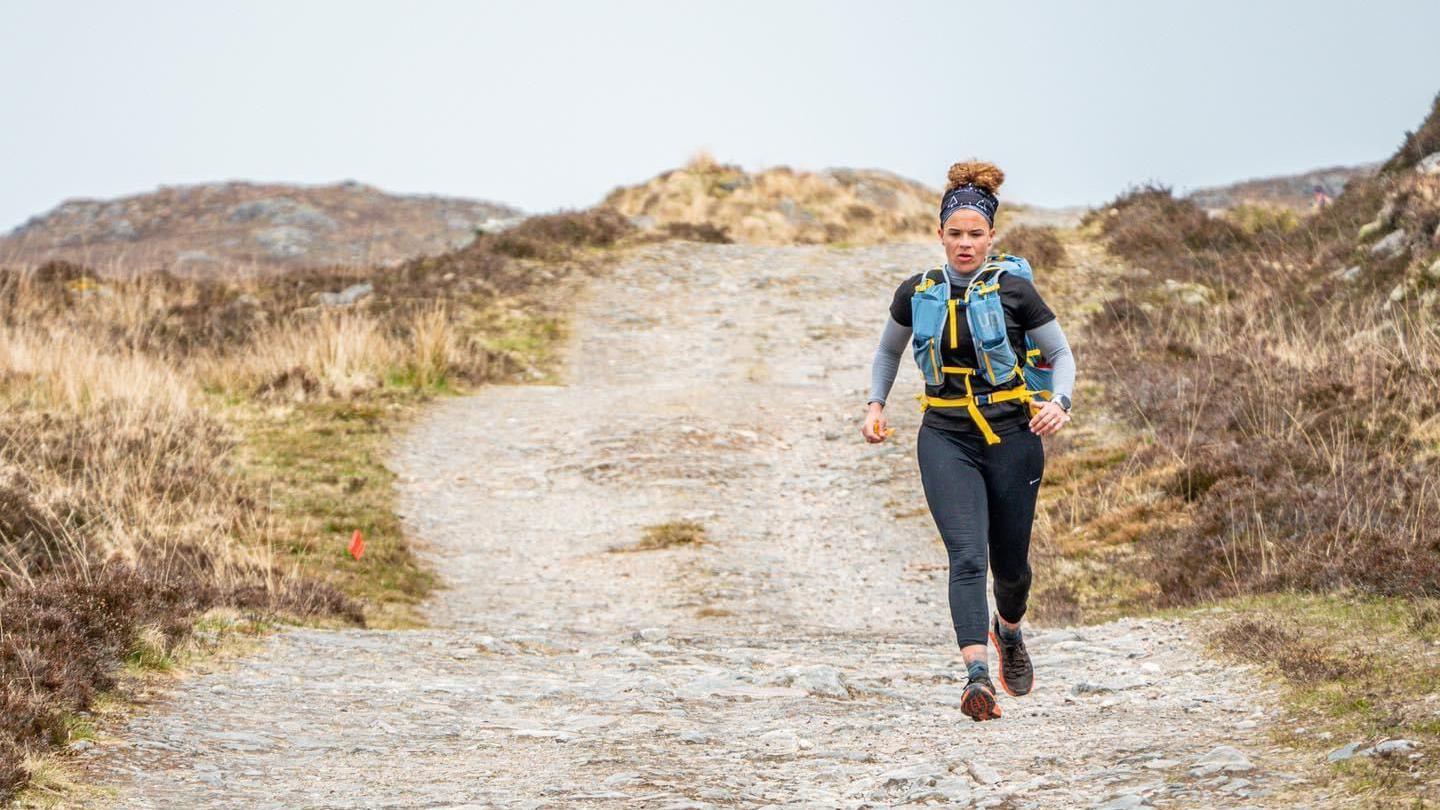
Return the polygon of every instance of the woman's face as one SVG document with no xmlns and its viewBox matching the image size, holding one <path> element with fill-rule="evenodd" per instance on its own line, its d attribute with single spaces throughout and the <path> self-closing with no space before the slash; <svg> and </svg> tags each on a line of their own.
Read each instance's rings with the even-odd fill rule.
<svg viewBox="0 0 1440 810">
<path fill-rule="evenodd" d="M 970 272 L 979 268 L 988 254 L 995 232 L 983 215 L 971 209 L 959 209 L 950 215 L 938 233 L 950 265 L 958 272 Z"/>
</svg>

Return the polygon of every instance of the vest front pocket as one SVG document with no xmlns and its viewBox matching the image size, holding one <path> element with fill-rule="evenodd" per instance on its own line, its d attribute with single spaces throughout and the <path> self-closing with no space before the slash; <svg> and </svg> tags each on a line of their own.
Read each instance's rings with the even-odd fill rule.
<svg viewBox="0 0 1440 810">
<path fill-rule="evenodd" d="M 931 283 L 911 297 L 912 341 L 915 360 L 928 384 L 939 385 L 944 378 L 941 370 L 940 341 L 945 328 L 949 307 L 949 285 Z"/>
<path fill-rule="evenodd" d="M 992 385 L 1004 384 L 1013 378 L 1017 359 L 1007 335 L 1003 306 L 997 289 L 995 293 L 971 297 L 967 307 L 967 319 L 972 332 L 973 341 L 983 374 Z"/>
</svg>

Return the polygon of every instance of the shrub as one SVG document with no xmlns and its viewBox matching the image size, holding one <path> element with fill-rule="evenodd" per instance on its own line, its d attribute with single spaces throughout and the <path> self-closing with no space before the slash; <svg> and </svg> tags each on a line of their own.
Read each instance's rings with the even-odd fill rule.
<svg viewBox="0 0 1440 810">
<path fill-rule="evenodd" d="M 485 237 L 489 248 L 500 255 L 525 259 L 559 260 L 569 257 L 577 249 L 610 247 L 634 230 L 627 217 L 612 209 L 597 208 L 578 212 L 563 212 L 551 215 L 528 218 L 514 227 L 493 236 Z"/>
<path fill-rule="evenodd" d="M 1167 471 L 1163 493 L 1183 503 L 1188 518 L 1155 526 L 1137 563 L 1167 604 L 1183 604 L 1216 596 L 1296 588 L 1316 590 L 1347 589 L 1415 596 L 1440 594 L 1440 502 L 1430 481 L 1440 479 L 1440 460 L 1430 428 L 1440 416 L 1440 332 L 1434 328 L 1434 315 L 1415 302 L 1396 306 L 1387 296 L 1390 274 L 1404 272 L 1404 263 L 1372 263 L 1368 277 L 1340 295 L 1332 272 L 1337 255 L 1355 262 L 1354 224 L 1377 196 L 1369 181 L 1352 182 L 1333 207 L 1303 220 L 1252 210 L 1215 218 L 1160 186 L 1133 190 L 1090 217 L 1112 253 L 1148 270 L 1128 277 L 1094 319 L 1094 350 L 1112 361 L 1096 369 L 1111 381 L 1156 440 L 1137 456 L 1150 469 Z M 1176 296 L 1194 287 L 1206 303 L 1190 306 Z M 1401 201 L 1396 217 L 1415 216 L 1416 205 Z"/>
<path fill-rule="evenodd" d="M 125 564 L 107 564 L 85 572 L 45 579 L 30 586 L 4 588 L 0 597 L 0 709 L 0 800 L 11 796 L 26 775 L 23 763 L 25 754 L 68 742 L 64 716 L 87 707 L 97 691 L 114 685 L 114 662 L 136 649 L 143 636 L 149 636 L 151 645 L 168 646 L 188 634 L 189 618 L 215 602 L 216 593 L 192 580 L 166 578 L 141 572 Z"/>
<path fill-rule="evenodd" d="M 1223 215 L 1247 236 L 1253 236 L 1262 232 L 1271 232 L 1284 233 L 1298 228 L 1300 224 L 1299 216 L 1293 209 L 1282 206 L 1251 203 L 1242 203 L 1231 208 Z"/>
<path fill-rule="evenodd" d="M 698 223 L 686 222 L 673 222 L 664 224 L 664 230 L 667 238 L 706 243 L 729 244 L 733 241 L 728 234 L 728 228 L 723 226 L 716 226 L 707 222 Z"/>
<path fill-rule="evenodd" d="M 1147 267 L 1163 263 L 1171 276 L 1186 280 L 1201 274 L 1202 252 L 1232 251 L 1247 245 L 1249 240 L 1241 229 L 1222 218 L 1211 217 L 1190 201 L 1175 198 L 1170 187 L 1151 184 L 1126 191 L 1111 203 L 1087 214 L 1082 224 L 1098 224 L 1106 245 L 1117 254 Z"/>
<path fill-rule="evenodd" d="M 1066 252 L 1053 227 L 1021 226 L 1006 231 L 999 239 L 999 247 L 1006 252 L 1023 257 L 1036 269 L 1054 268 L 1066 261 Z"/>
</svg>

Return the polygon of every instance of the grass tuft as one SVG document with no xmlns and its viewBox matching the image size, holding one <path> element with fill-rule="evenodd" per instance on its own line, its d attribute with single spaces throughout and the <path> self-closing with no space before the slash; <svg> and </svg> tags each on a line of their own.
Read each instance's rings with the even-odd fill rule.
<svg viewBox="0 0 1440 810">
<path fill-rule="evenodd" d="M 707 531 L 704 525 L 694 520 L 686 519 L 651 525 L 644 528 L 641 539 L 633 544 L 614 548 L 613 551 L 644 551 L 683 547 L 691 547 L 700 545 L 708 541 Z"/>
</svg>

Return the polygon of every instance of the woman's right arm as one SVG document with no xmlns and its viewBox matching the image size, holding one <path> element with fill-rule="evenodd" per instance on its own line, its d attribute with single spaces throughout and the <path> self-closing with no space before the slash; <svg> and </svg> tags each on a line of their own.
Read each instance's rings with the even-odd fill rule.
<svg viewBox="0 0 1440 810">
<path fill-rule="evenodd" d="M 862 422 L 861 431 L 867 441 L 873 443 L 883 442 L 888 433 L 888 421 L 883 412 L 885 401 L 893 385 L 904 349 L 911 337 L 912 329 L 898 323 L 890 315 L 883 330 L 872 364 L 871 388 L 866 414 Z"/>
<path fill-rule="evenodd" d="M 873 359 L 869 403 L 877 403 L 884 406 L 897 374 L 901 356 L 912 335 L 912 329 L 896 322 L 892 316 L 887 316 L 887 321 L 881 334 L 879 343 Z"/>
</svg>

